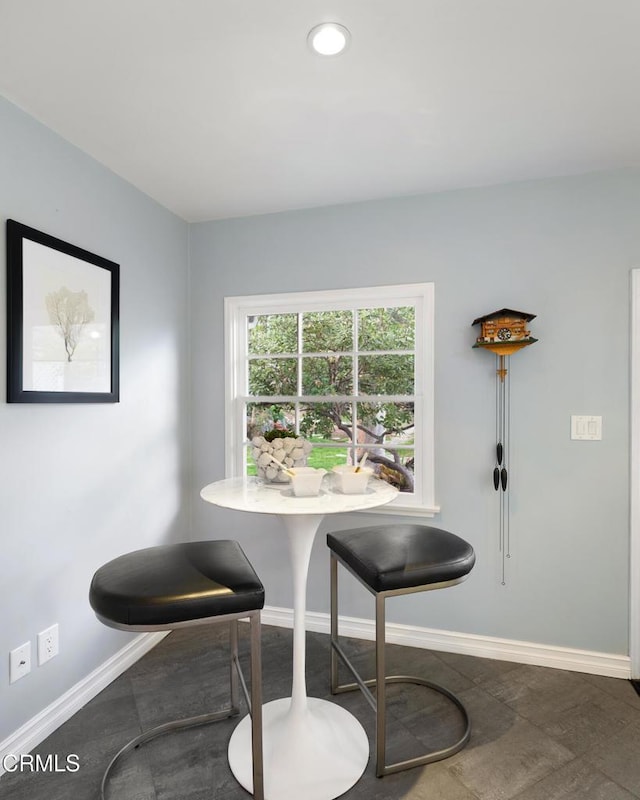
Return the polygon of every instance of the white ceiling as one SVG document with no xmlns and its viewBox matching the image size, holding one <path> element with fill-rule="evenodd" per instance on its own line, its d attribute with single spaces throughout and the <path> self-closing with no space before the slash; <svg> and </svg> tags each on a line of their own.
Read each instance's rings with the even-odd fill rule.
<svg viewBox="0 0 640 800">
<path fill-rule="evenodd" d="M 0 93 L 184 219 L 196 221 L 608 169 L 640 163 L 640 0 L 0 0 Z M 350 29 L 353 41 L 345 55 L 323 59 L 309 52 L 305 35 L 321 21 L 339 21 Z"/>
</svg>

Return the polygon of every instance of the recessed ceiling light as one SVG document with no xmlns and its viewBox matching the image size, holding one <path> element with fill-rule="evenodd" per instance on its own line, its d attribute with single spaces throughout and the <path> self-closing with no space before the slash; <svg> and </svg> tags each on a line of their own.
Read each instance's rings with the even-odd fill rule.
<svg viewBox="0 0 640 800">
<path fill-rule="evenodd" d="M 313 51 L 321 55 L 328 56 L 338 55 L 344 51 L 348 45 L 350 40 L 350 33 L 347 28 L 337 23 L 330 22 L 320 24 L 311 29 L 308 35 L 307 40 L 310 47 Z"/>
</svg>

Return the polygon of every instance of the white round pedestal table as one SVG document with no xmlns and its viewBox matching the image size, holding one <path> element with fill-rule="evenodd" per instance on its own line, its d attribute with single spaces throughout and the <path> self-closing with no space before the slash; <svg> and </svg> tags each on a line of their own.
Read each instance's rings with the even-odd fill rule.
<svg viewBox="0 0 640 800">
<path fill-rule="evenodd" d="M 331 479 L 328 475 L 319 496 L 296 498 L 289 485 L 274 487 L 254 478 L 233 478 L 212 483 L 202 489 L 201 496 L 204 500 L 219 506 L 241 511 L 276 515 L 280 518 L 288 535 L 294 591 L 293 660 L 292 695 L 263 705 L 265 800 L 333 800 L 353 786 L 365 770 L 369 756 L 369 745 L 366 733 L 357 719 L 336 703 L 307 696 L 305 673 L 305 628 L 307 576 L 312 544 L 324 515 L 368 509 L 390 502 L 398 493 L 394 487 L 377 479 L 370 480 L 366 493 L 347 495 L 333 489 Z M 236 727 L 229 742 L 228 754 L 231 770 L 241 785 L 252 793 L 251 737 L 250 720 L 247 715 Z"/>
</svg>

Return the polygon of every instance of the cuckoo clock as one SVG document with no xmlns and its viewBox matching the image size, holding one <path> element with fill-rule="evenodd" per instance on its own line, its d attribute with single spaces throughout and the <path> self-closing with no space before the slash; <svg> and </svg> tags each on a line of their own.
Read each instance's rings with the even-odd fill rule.
<svg viewBox="0 0 640 800">
<path fill-rule="evenodd" d="M 535 315 L 504 308 L 476 319 L 471 325 L 481 324 L 481 332 L 475 343 L 474 347 L 485 348 L 503 356 L 508 355 L 538 340 L 530 336 L 530 332 L 527 328 L 527 323 L 534 319 Z"/>
<path fill-rule="evenodd" d="M 537 341 L 529 332 L 527 325 L 536 315 L 504 308 L 473 320 L 472 326 L 481 325 L 480 333 L 473 347 L 486 349 L 495 353 L 496 365 L 496 441 L 495 464 L 492 475 L 494 488 L 499 494 L 499 545 L 502 556 L 502 584 L 505 585 L 505 558 L 510 558 L 509 504 L 508 489 L 509 485 L 508 466 L 510 454 L 509 440 L 511 412 L 510 407 L 510 390 L 507 360 L 511 354 Z"/>
</svg>

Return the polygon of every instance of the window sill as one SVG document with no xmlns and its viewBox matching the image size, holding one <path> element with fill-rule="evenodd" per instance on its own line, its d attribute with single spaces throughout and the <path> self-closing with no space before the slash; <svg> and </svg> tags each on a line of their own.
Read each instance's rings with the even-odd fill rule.
<svg viewBox="0 0 640 800">
<path fill-rule="evenodd" d="M 373 508 L 363 510 L 354 513 L 379 514 L 398 516 L 425 517 L 431 518 L 436 516 L 441 510 L 439 506 L 408 506 L 396 505 L 392 502 L 387 504 Z"/>
</svg>

